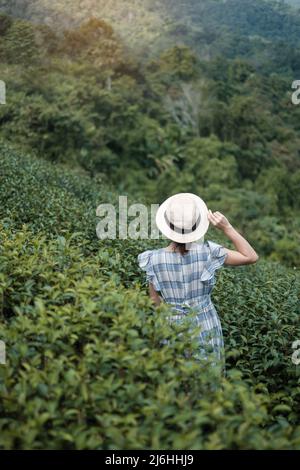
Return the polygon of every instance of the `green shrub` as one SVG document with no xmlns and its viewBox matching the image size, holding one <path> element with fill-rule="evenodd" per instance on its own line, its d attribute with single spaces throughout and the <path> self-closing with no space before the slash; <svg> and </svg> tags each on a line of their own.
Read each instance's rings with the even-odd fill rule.
<svg viewBox="0 0 300 470">
<path fill-rule="evenodd" d="M 25 229 L 14 234 L 2 230 L 0 264 L 2 325 L 1 336 L 7 345 L 7 365 L 1 369 L 0 444 L 1 448 L 115 449 L 152 448 L 215 449 L 238 448 L 295 448 L 299 443 L 299 430 L 279 421 L 273 432 L 269 434 L 270 418 L 267 411 L 271 401 L 267 394 L 257 393 L 243 381 L 240 373 L 230 371 L 228 379 L 218 379 L 213 368 L 184 355 L 184 351 L 193 352 L 196 344 L 181 326 L 177 332 L 167 323 L 164 314 L 168 311 L 164 306 L 156 312 L 138 288 L 125 289 L 111 276 L 110 280 L 102 272 L 102 266 L 97 257 L 86 258 L 76 244 L 76 239 L 47 241 L 45 237 L 33 234 Z M 169 345 L 161 344 L 165 338 L 171 340 Z"/>
<path fill-rule="evenodd" d="M 279 264 L 260 261 L 258 265 L 253 267 L 227 268 L 221 273 L 217 291 L 215 295 L 215 303 L 219 312 L 224 332 L 228 367 L 235 367 L 239 369 L 252 385 L 258 385 L 271 396 L 271 405 L 274 409 L 271 413 L 275 421 L 278 414 L 275 408 L 279 405 L 278 411 L 291 423 L 297 423 L 299 419 L 300 397 L 299 390 L 300 368 L 292 363 L 293 342 L 300 339 L 300 280 L 299 271 L 288 269 Z M 279 407 L 284 404 L 284 410 Z"/>
<path fill-rule="evenodd" d="M 299 410 L 299 370 L 291 361 L 293 341 L 300 338 L 299 319 L 299 273 L 275 263 L 260 262 L 257 266 L 225 269 L 220 274 L 213 298 L 219 312 L 224 332 L 226 349 L 226 377 L 219 377 L 217 368 L 208 363 L 201 363 L 193 357 L 197 349 L 196 331 L 188 330 L 185 325 L 170 325 L 165 317 L 169 312 L 166 306 L 155 309 L 145 294 L 145 279 L 137 264 L 136 255 L 150 245 L 144 241 L 101 241 L 96 238 L 95 209 L 100 202 L 117 202 L 117 196 L 108 186 L 81 173 L 34 159 L 3 146 L 1 151 L 0 228 L 0 338 L 7 345 L 7 365 L 0 367 L 0 447 L 4 449 L 246 449 L 300 449 Z"/>
</svg>

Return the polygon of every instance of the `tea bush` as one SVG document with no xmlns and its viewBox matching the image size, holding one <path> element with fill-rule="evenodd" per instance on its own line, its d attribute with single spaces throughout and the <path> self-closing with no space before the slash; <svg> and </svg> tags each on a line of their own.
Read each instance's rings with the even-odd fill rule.
<svg viewBox="0 0 300 470">
<path fill-rule="evenodd" d="M 291 361 L 293 340 L 300 339 L 299 316 L 299 273 L 275 263 L 260 262 L 257 266 L 222 269 L 214 293 L 214 300 L 220 315 L 224 331 L 227 358 L 226 377 L 219 377 L 217 368 L 208 363 L 201 363 L 193 357 L 197 344 L 194 334 L 183 326 L 170 326 L 165 318 L 169 310 L 165 305 L 155 309 L 146 295 L 144 279 L 137 266 L 136 255 L 147 246 L 145 242 L 121 241 L 100 242 L 95 235 L 95 209 L 101 201 L 117 201 L 116 194 L 104 183 L 62 167 L 51 165 L 3 146 L 1 150 L 0 221 L 0 336 L 7 346 L 7 364 L 0 367 L 0 449 L 300 449 L 298 368 Z"/>
<path fill-rule="evenodd" d="M 8 364 L 1 369 L 1 447 L 6 448 L 116 448 L 257 448 L 296 447 L 300 442 L 299 429 L 293 427 L 286 421 L 277 421 L 275 430 L 270 434 L 268 430 L 272 422 L 267 412 L 271 398 L 265 393 L 257 393 L 236 373 L 213 386 L 218 379 L 209 372 L 208 367 L 185 357 L 183 351 L 192 351 L 196 345 L 187 335 L 180 338 L 164 319 L 164 307 L 155 312 L 148 299 L 136 288 L 126 289 L 112 277 L 103 276 L 101 259 L 85 258 L 74 238 L 62 243 L 61 239 L 47 241 L 44 236 L 34 235 L 25 229 L 12 234 L 2 229 L 0 262 L 2 327 L 1 336 L 8 346 Z M 161 344 L 166 337 L 172 341 L 168 346 Z"/>
<path fill-rule="evenodd" d="M 256 267 L 244 267 L 236 269 L 226 268 L 220 275 L 218 287 L 215 297 L 215 303 L 221 318 L 228 353 L 227 358 L 228 366 L 237 367 L 252 384 L 258 384 L 272 399 L 272 416 L 276 416 L 278 410 L 290 422 L 295 423 L 299 422 L 300 397 L 300 369 L 292 361 L 293 348 L 292 343 L 300 338 L 300 278 L 299 271 L 285 268 L 278 263 L 260 262 Z"/>
</svg>

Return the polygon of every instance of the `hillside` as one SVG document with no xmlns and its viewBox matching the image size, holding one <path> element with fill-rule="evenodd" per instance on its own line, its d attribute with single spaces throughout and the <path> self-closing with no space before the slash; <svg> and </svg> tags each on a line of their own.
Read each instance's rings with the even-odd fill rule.
<svg viewBox="0 0 300 470">
<path fill-rule="evenodd" d="M 7 84 L 7 103 L 0 106 L 0 340 L 6 343 L 7 365 L 0 364 L 0 449 L 181 449 L 185 450 L 240 449 L 300 449 L 300 423 L 299 366 L 292 357 L 300 358 L 292 343 L 300 338 L 300 157 L 300 107 L 291 103 L 291 83 L 300 75 L 300 14 L 279 2 L 248 0 L 168 0 L 0 1 L 0 79 Z M 111 203 L 118 210 L 119 195 L 128 196 L 128 203 L 157 204 L 176 192 L 192 192 L 200 195 L 212 210 L 220 210 L 253 245 L 261 258 L 255 266 L 226 267 L 218 274 L 213 300 L 220 316 L 226 347 L 226 377 L 219 378 L 218 368 L 192 357 L 199 345 L 186 323 L 170 325 L 166 320 L 171 313 L 165 304 L 156 309 L 148 296 L 148 286 L 136 260 L 143 250 L 165 246 L 166 240 L 126 239 L 98 240 L 96 209 L 100 203 Z M 232 248 L 231 242 L 211 226 L 205 237 Z"/>
<path fill-rule="evenodd" d="M 300 0 L 285 0 L 285 4 L 286 3 L 294 7 L 299 8 L 300 8 Z"/>
<path fill-rule="evenodd" d="M 272 42 L 280 40 L 292 44 L 300 37 L 300 15 L 295 15 L 295 11 L 287 10 L 281 3 L 265 0 L 227 0 L 226 2 L 218 0 L 166 0 L 162 1 L 138 0 L 69 0 L 65 1 L 57 0 L 25 0 L 21 2 L 17 0 L 0 0 L 0 11 L 7 14 L 45 24 L 55 29 L 63 30 L 78 26 L 83 22 L 93 17 L 105 20 L 110 23 L 130 48 L 138 52 L 140 56 L 151 55 L 175 44 L 186 44 L 195 48 L 202 57 L 208 57 L 217 53 L 228 54 L 228 48 L 235 55 L 244 54 L 246 50 L 250 55 L 253 48 L 253 40 L 255 49 L 267 45 L 272 49 Z M 236 44 L 234 53 L 233 41 L 245 43 L 240 45 Z"/>
<path fill-rule="evenodd" d="M 163 32 L 165 21 L 161 11 L 162 5 L 157 10 L 151 1 L 147 0 L 74 0 L 65 0 L 67 1 L 55 0 L 51 1 L 45 0 L 27 0 L 20 2 L 16 0 L 7 2 L 2 0 L 0 2 L 0 11 L 13 16 L 33 21 L 37 23 L 43 23 L 55 29 L 62 30 L 78 26 L 83 22 L 93 17 L 105 20 L 112 24 L 130 47 L 135 47 L 141 44 L 143 48 L 140 52 L 149 52 Z"/>
<path fill-rule="evenodd" d="M 298 189 L 300 172 L 299 149 L 299 108 L 290 104 L 287 92 L 291 86 L 291 70 L 269 76 L 270 63 L 263 63 L 257 71 L 247 59 L 222 59 L 200 60 L 193 50 L 184 46 L 167 49 L 157 59 L 141 62 L 131 54 L 110 25 L 102 20 L 93 19 L 75 29 L 66 31 L 64 37 L 57 35 L 55 31 L 20 20 L 0 17 L 2 27 L 0 53 L 0 75 L 9 85 L 10 98 L 6 106 L 0 108 L 0 134 L 3 139 L 10 141 L 49 160 L 79 166 L 94 176 L 99 175 L 114 186 L 122 194 L 135 194 L 136 198 L 159 202 L 170 193 L 183 191 L 200 192 L 211 207 L 217 207 L 241 227 L 264 255 L 292 266 L 299 264 L 299 216 L 300 202 Z M 289 60 L 287 53 L 281 60 Z"/>
<path fill-rule="evenodd" d="M 219 278 L 214 298 L 222 319 L 227 355 L 227 377 L 220 388 L 211 385 L 215 382 L 214 369 L 183 356 L 182 350 L 191 352 L 198 346 L 189 337 L 184 326 L 172 328 L 166 321 L 167 308 L 154 309 L 145 294 L 143 277 L 137 267 L 135 256 L 150 243 L 127 241 L 125 250 L 120 241 L 110 243 L 97 241 L 94 232 L 96 222 L 93 208 L 101 201 L 114 201 L 117 196 L 101 183 L 91 180 L 88 176 L 59 165 L 54 165 L 16 151 L 2 143 L 0 153 L 0 248 L 0 300 L 1 320 L 0 337 L 8 346 L 8 367 L 1 367 L 0 394 L 0 449 L 144 449 L 164 448 L 199 449 L 299 449 L 299 395 L 297 391 L 297 372 L 291 361 L 291 339 L 300 336 L 298 293 L 300 286 L 300 276 L 276 263 L 261 263 L 257 266 L 238 269 L 226 269 Z M 161 344 L 166 337 L 172 342 L 169 346 Z"/>
</svg>

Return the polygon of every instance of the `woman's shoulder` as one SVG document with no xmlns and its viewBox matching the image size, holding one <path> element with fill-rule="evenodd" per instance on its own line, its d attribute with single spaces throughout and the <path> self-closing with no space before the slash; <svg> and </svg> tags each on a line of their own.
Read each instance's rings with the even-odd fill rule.
<svg viewBox="0 0 300 470">
<path fill-rule="evenodd" d="M 223 245 L 211 240 L 204 240 L 203 242 L 194 244 L 192 249 L 191 252 L 195 252 L 195 255 L 198 260 L 199 254 L 201 258 L 203 260 L 211 261 L 217 258 L 221 258 L 226 254 L 226 250 Z"/>
<path fill-rule="evenodd" d="M 223 248 L 223 246 L 216 242 L 208 239 L 209 240 L 204 240 L 203 242 L 193 243 L 191 245 L 191 251 L 206 251 L 212 253 L 221 248 Z"/>
<path fill-rule="evenodd" d="M 210 240 L 204 240 L 201 242 L 194 242 L 190 244 L 189 251 L 191 253 L 195 252 L 196 253 L 201 253 L 206 252 L 204 253 L 209 253 L 217 248 L 217 244 L 214 242 Z"/>
<path fill-rule="evenodd" d="M 146 266 L 150 260 L 151 259 L 153 250 L 145 250 L 145 251 L 137 255 L 139 256 L 137 257 L 139 266 L 142 267 Z"/>
<path fill-rule="evenodd" d="M 150 250 L 146 250 L 138 255 L 137 259 L 140 266 L 140 267 L 144 267 L 152 261 L 152 258 L 158 250 L 156 249 L 148 249 Z"/>
<path fill-rule="evenodd" d="M 145 268 L 147 266 L 155 264 L 160 263 L 162 259 L 161 255 L 166 251 L 164 248 L 160 248 L 156 249 L 149 249 L 143 252 L 138 255 L 138 263 L 141 268 Z"/>
<path fill-rule="evenodd" d="M 143 252 L 138 255 L 138 264 L 142 271 L 143 270 L 146 274 L 146 278 L 148 282 L 151 282 L 154 287 L 155 291 L 161 291 L 160 287 L 159 282 L 157 278 L 156 271 L 154 267 L 155 263 L 153 260 L 155 253 L 159 251 L 154 249 L 152 250 L 147 250 Z"/>
<path fill-rule="evenodd" d="M 214 241 L 210 240 L 206 240 L 206 246 L 212 256 L 222 256 L 224 253 L 225 249 L 223 245 Z"/>
</svg>

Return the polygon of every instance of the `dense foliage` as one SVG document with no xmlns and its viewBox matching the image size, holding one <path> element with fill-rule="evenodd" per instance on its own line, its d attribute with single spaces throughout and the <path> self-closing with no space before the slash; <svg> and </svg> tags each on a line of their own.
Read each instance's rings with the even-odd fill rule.
<svg viewBox="0 0 300 470">
<path fill-rule="evenodd" d="M 144 280 L 136 265 L 136 254 L 145 247 L 144 242 L 127 242 L 125 253 L 120 241 L 108 243 L 96 241 L 92 233 L 92 208 L 96 201 L 107 200 L 114 201 L 114 194 L 85 175 L 26 156 L 2 145 L 1 156 L 1 242 L 0 259 L 1 339 L 7 343 L 8 365 L 1 368 L 0 448 L 129 449 L 140 448 L 224 449 L 229 448 L 245 449 L 300 448 L 298 372 L 291 361 L 292 349 L 291 338 L 300 338 L 299 307 L 298 299 L 300 283 L 298 271 L 291 272 L 277 264 L 262 263 L 254 267 L 225 269 L 219 279 L 214 299 L 221 316 L 225 336 L 227 363 L 227 378 L 216 380 L 216 371 L 207 364 L 198 363 L 191 355 L 197 345 L 185 326 L 170 326 L 165 317 L 168 311 L 164 306 L 156 311 L 143 292 Z M 163 342 L 166 338 L 171 340 L 167 347 Z"/>
<path fill-rule="evenodd" d="M 253 60 L 257 66 L 263 65 L 264 70 L 269 62 L 268 71 L 291 67 L 295 72 L 300 70 L 299 52 L 295 46 L 299 37 L 299 14 L 289 7 L 290 2 L 282 0 L 144 0 L 54 0 L 22 0 L 0 0 L 0 11 L 15 16 L 32 20 L 37 23 L 45 24 L 60 31 L 78 26 L 92 17 L 105 20 L 110 23 L 131 50 L 142 58 L 151 56 L 174 45 L 188 44 L 203 58 L 207 59 L 220 54 L 224 57 L 233 58 L 243 56 Z M 295 0 L 293 6 L 299 6 L 299 1 Z"/>
<path fill-rule="evenodd" d="M 300 449 L 299 408 L 299 367 L 292 363 L 293 341 L 300 339 L 300 216 L 299 106 L 291 105 L 291 84 L 300 74 L 300 53 L 295 44 L 300 32 L 300 13 L 279 1 L 138 0 L 0 1 L 0 19 L 0 78 L 7 84 L 7 104 L 0 107 L 0 340 L 6 341 L 8 364 L 0 367 L 0 448 L 117 449 L 149 448 L 216 449 Z M 192 355 L 197 346 L 184 325 L 176 327 L 166 322 L 167 307 L 155 309 L 147 297 L 145 281 L 137 266 L 137 255 L 143 250 L 160 245 L 163 241 L 99 241 L 96 236 L 96 207 L 101 203 L 118 204 L 118 195 L 129 195 L 129 202 L 160 203 L 166 196 L 179 191 L 199 193 L 213 210 L 221 210 L 253 244 L 260 256 L 258 265 L 225 269 L 220 272 L 213 299 L 221 318 L 226 348 L 226 377 L 220 379 L 214 366 L 197 362 Z M 210 229 L 207 238 L 229 245 L 226 239 Z"/>
<path fill-rule="evenodd" d="M 79 165 L 93 176 L 109 180 L 122 193 L 132 193 L 138 199 L 156 203 L 174 191 L 188 191 L 200 193 L 211 207 L 222 211 L 248 235 L 260 253 L 293 266 L 299 264 L 299 218 L 300 204 L 298 187 L 300 183 L 299 138 L 299 107 L 291 105 L 291 93 L 292 72 L 265 74 L 270 64 L 261 72 L 249 59 L 220 59 L 202 60 L 187 46 L 178 46 L 168 49 L 159 57 L 141 65 L 127 49 L 110 26 L 102 20 L 92 19 L 77 29 L 65 31 L 63 38 L 46 26 L 35 26 L 22 20 L 15 20 L 2 16 L 0 20 L 0 59 L 0 77 L 8 83 L 8 105 L 0 107 L 1 136 L 52 161 Z"/>
<path fill-rule="evenodd" d="M 283 3 L 286 3 L 298 8 L 300 7 L 300 1 L 298 0 L 283 0 Z"/>
</svg>

